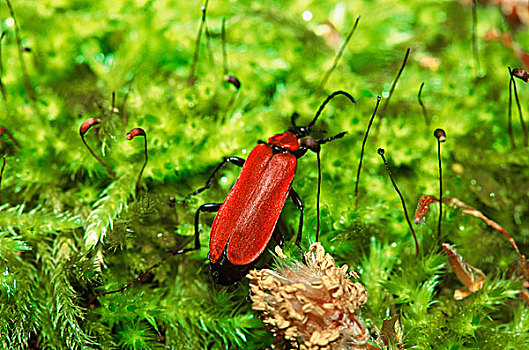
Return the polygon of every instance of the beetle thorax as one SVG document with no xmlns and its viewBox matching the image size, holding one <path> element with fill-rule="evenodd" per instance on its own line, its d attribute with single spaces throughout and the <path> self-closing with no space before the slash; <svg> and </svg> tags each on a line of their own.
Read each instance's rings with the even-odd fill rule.
<svg viewBox="0 0 529 350">
<path fill-rule="evenodd" d="M 283 133 L 274 135 L 268 139 L 268 144 L 279 147 L 283 148 L 289 151 L 296 151 L 300 148 L 297 137 L 292 133 L 290 132 L 285 132 Z"/>
</svg>

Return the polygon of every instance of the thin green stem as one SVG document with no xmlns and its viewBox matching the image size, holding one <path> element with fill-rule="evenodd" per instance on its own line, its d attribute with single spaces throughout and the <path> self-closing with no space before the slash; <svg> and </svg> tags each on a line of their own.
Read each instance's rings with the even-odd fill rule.
<svg viewBox="0 0 529 350">
<path fill-rule="evenodd" d="M 188 83 L 190 86 L 194 85 L 196 78 L 195 76 L 196 66 L 198 59 L 199 52 L 202 33 L 204 29 L 206 19 L 207 7 L 210 0 L 206 0 L 205 5 L 201 7 L 202 15 L 198 33 L 196 38 L 194 52 L 192 64 L 190 69 L 190 73 L 188 79 Z"/>
<path fill-rule="evenodd" d="M 333 63 L 331 67 L 326 73 L 319 85 L 317 89 L 318 93 L 321 93 L 325 87 L 326 84 L 331 75 L 339 63 L 340 60 L 343 55 L 344 51 L 348 44 L 358 25 L 361 16 L 357 16 L 355 23 L 350 31 L 347 36 L 339 50 L 334 58 L 334 59 Z"/>
<path fill-rule="evenodd" d="M 417 96 L 418 98 L 418 103 L 420 104 L 423 114 L 426 126 L 427 126 L 428 129 L 430 126 L 430 119 L 428 115 L 427 110 L 421 98 L 422 91 L 425 84 L 426 83 L 422 82 Z"/>
<path fill-rule="evenodd" d="M 358 205 L 358 194 L 359 182 L 364 153 L 365 146 L 368 136 L 369 131 L 375 118 L 378 107 L 381 100 L 381 96 L 377 96 L 377 100 L 375 108 L 371 117 L 363 139 L 361 152 L 360 159 L 358 167 L 355 188 L 355 209 Z"/>
<path fill-rule="evenodd" d="M 413 235 L 415 241 L 416 253 L 416 257 L 418 257 L 419 253 L 419 246 L 415 231 L 414 230 L 408 214 L 406 206 L 405 201 L 402 194 L 398 188 L 395 181 L 394 180 L 391 171 L 384 155 L 384 149 L 380 148 L 378 150 L 378 154 L 382 157 L 383 161 L 393 185 L 400 198 L 403 208 L 406 220 Z"/>
<path fill-rule="evenodd" d="M 24 51 L 22 47 L 22 43 L 19 26 L 18 25 L 13 8 L 11 4 L 10 0 L 6 0 L 6 1 L 10 14 L 14 21 L 14 25 L 15 35 L 18 51 L 18 55 L 21 67 L 22 74 L 23 78 L 23 83 L 26 91 L 31 100 L 36 100 L 36 96 L 30 82 L 29 76 L 23 55 Z"/>
</svg>

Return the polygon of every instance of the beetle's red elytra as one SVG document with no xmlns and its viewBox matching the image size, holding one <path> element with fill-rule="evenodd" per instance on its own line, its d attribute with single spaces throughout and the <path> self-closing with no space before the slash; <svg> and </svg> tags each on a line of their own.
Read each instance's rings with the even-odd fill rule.
<svg viewBox="0 0 529 350">
<path fill-rule="evenodd" d="M 259 259 L 272 237 L 282 245 L 281 233 L 275 228 L 288 196 L 300 212 L 300 216 L 296 244 L 302 253 L 301 243 L 303 223 L 303 204 L 298 194 L 291 188 L 297 169 L 297 159 L 305 154 L 309 149 L 318 154 L 318 165 L 319 159 L 320 145 L 344 136 L 344 132 L 323 140 L 315 140 L 309 137 L 310 129 L 331 99 L 339 95 L 347 97 L 351 102 L 357 103 L 351 95 L 343 91 L 337 91 L 327 97 L 308 126 L 300 127 L 295 124 L 296 114 L 292 118 L 293 127 L 289 131 L 271 136 L 266 143 L 262 141 L 252 149 L 247 160 L 237 157 L 227 157 L 218 165 L 204 186 L 187 196 L 186 200 L 202 192 L 211 186 L 213 179 L 227 161 L 242 168 L 238 178 L 223 203 L 209 203 L 199 206 L 195 216 L 195 246 L 177 252 L 182 253 L 200 248 L 199 233 L 199 217 L 201 212 L 218 212 L 212 226 L 209 242 L 209 257 L 212 277 L 215 282 L 225 286 L 239 281 Z M 320 187 L 321 169 L 319 169 L 318 192 Z"/>
<path fill-rule="evenodd" d="M 281 153 L 274 155 L 271 146 L 260 144 L 252 150 L 242 169 L 237 181 L 229 193 L 219 211 L 211 230 L 209 258 L 212 263 L 217 263 L 226 247 L 228 260 L 237 265 L 246 265 L 257 259 L 265 249 L 287 198 L 297 169 L 297 160 L 295 156 L 289 153 Z M 254 235 L 247 235 L 250 230 Z M 253 215 L 256 211 L 260 215 Z"/>
</svg>

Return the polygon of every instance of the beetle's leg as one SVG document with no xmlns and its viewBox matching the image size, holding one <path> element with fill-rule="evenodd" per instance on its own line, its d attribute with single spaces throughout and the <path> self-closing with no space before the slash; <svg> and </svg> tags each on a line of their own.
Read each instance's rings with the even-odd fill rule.
<svg viewBox="0 0 529 350">
<path fill-rule="evenodd" d="M 245 159 L 238 157 L 234 156 L 230 156 L 223 159 L 223 161 L 217 166 L 212 174 L 207 181 L 204 187 L 200 188 L 197 190 L 187 195 L 184 200 L 184 203 L 190 198 L 202 192 L 210 187 L 213 180 L 217 174 L 223 166 L 225 164 L 228 162 L 236 165 L 240 167 L 244 166 Z"/>
<path fill-rule="evenodd" d="M 178 248 L 170 252 L 158 262 L 150 267 L 146 270 L 134 280 L 119 289 L 114 290 L 110 291 L 104 291 L 97 294 L 92 297 L 84 307 L 87 307 L 95 300 L 100 296 L 122 292 L 126 289 L 145 278 L 152 270 L 160 266 L 161 263 L 166 260 L 173 255 L 182 254 L 186 253 L 190 251 L 197 250 L 200 248 L 199 234 L 199 230 L 198 225 L 200 212 L 215 212 L 219 210 L 222 203 L 208 203 L 200 206 L 196 213 L 195 220 L 195 235 L 194 237 L 195 243 L 194 247 L 184 249 Z M 188 244 L 186 243 L 184 246 Z"/>
<path fill-rule="evenodd" d="M 305 255 L 304 257 L 304 252 L 301 246 L 302 233 L 303 223 L 303 217 L 304 209 L 303 204 L 298 194 L 291 187 L 289 194 L 289 195 L 293 202 L 300 212 L 300 217 L 297 237 L 295 243 L 301 253 L 303 263 L 306 264 Z"/>
<path fill-rule="evenodd" d="M 277 226 L 274 228 L 273 235 L 274 240 L 282 249 L 284 245 L 284 239 L 283 235 Z"/>
<path fill-rule="evenodd" d="M 183 249 L 175 253 L 176 254 L 182 254 L 193 250 L 197 250 L 200 249 L 200 245 L 199 234 L 200 233 L 199 226 L 199 217 L 201 212 L 217 212 L 222 204 L 223 203 L 208 203 L 200 206 L 196 212 L 195 217 L 195 231 L 194 240 L 195 242 L 194 247 L 190 248 Z"/>
<path fill-rule="evenodd" d="M 339 138 L 343 138 L 346 132 L 342 132 L 336 135 L 325 139 L 319 140 L 315 140 L 309 137 L 300 138 L 299 143 L 303 151 L 309 149 L 316 153 L 317 157 L 318 171 L 318 177 L 317 200 L 317 218 L 316 241 L 320 240 L 319 239 L 320 221 L 320 208 L 319 204 L 320 200 L 321 184 L 321 164 L 320 157 L 321 145 Z M 300 152 L 298 156 L 305 154 Z"/>
</svg>

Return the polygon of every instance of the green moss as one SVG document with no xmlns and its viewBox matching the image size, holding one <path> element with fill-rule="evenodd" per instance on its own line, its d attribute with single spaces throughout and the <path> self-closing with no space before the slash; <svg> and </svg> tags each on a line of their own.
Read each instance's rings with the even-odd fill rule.
<svg viewBox="0 0 529 350">
<path fill-rule="evenodd" d="M 452 291 L 463 287 L 436 246 L 438 204 L 433 204 L 424 224 L 416 228 L 422 251 L 416 259 L 413 238 L 376 149 L 382 146 L 411 212 L 421 194 L 438 194 L 436 141 L 431 132 L 437 127 L 445 128 L 448 137 L 443 146 L 445 196 L 455 196 L 501 224 L 515 238 L 523 254 L 528 251 L 529 179 L 527 148 L 522 148 L 522 130 L 515 110 L 512 124 L 518 148 L 512 151 L 507 130 L 508 68 L 521 66 L 511 49 L 483 38 L 489 30 L 509 27 L 497 7 L 479 4 L 477 32 L 481 65 L 478 70 L 471 47 L 471 8 L 455 1 L 398 1 L 372 2 L 312 1 L 210 2 L 208 10 L 208 37 L 202 37 L 194 86 L 187 83 L 200 16 L 201 1 L 86 1 L 50 0 L 42 1 L 12 1 L 23 45 L 31 50 L 22 54 L 36 101 L 23 83 L 13 22 L 4 1 L 0 8 L 3 29 L 1 78 L 8 98 L 0 100 L 1 125 L 11 132 L 21 147 L 4 135 L 0 136 L 0 156 L 7 155 L 1 186 L 0 221 L 0 331 L 2 348 L 260 348 L 274 341 L 249 304 L 247 279 L 230 288 L 214 285 L 207 266 L 208 235 L 214 215 L 203 214 L 200 251 L 170 258 L 138 284 L 121 293 L 103 296 L 86 309 L 87 300 L 99 292 L 120 288 L 193 236 L 195 211 L 201 203 L 222 201 L 240 170 L 227 164 L 210 189 L 183 205 L 184 196 L 202 186 L 220 160 L 227 155 L 246 157 L 257 142 L 289 128 L 291 113 L 299 112 L 298 124 L 307 124 L 327 94 L 342 88 L 357 98 L 356 108 L 340 96 L 329 104 L 313 130 L 317 138 L 348 131 L 345 138 L 322 146 L 321 242 L 340 264 L 347 263 L 359 273 L 369 295 L 363 319 L 380 328 L 384 319 L 400 314 L 406 348 L 522 348 L 528 343 L 529 313 L 518 295 L 522 282 L 510 279 L 517 258 L 506 239 L 480 221 L 457 210 L 444 209 L 443 242 L 454 243 L 465 259 L 488 275 L 483 289 L 460 301 L 453 300 Z M 309 152 L 300 162 L 293 186 L 305 202 L 304 248 L 316 238 L 316 157 Z M 378 95 L 386 96 L 408 46 L 413 52 L 383 118 L 378 117 L 368 139 L 359 191 L 359 207 L 354 207 L 354 186 L 362 139 Z M 294 242 L 299 213 L 289 201 L 278 224 L 286 238 L 285 252 L 299 258 Z M 86 133 L 87 142 L 119 176 L 115 181 L 87 151 L 78 136 L 81 123 L 89 117 L 101 118 L 100 128 Z M 322 94 L 316 90 L 357 15 L 362 15 L 357 30 Z M 136 197 L 135 182 L 143 161 L 143 143 L 126 141 L 125 134 L 136 126 L 146 130 L 150 157 Z M 221 23 L 226 17 L 229 71 L 243 83 L 239 92 L 223 81 Z M 424 81 L 422 97 L 433 123 L 427 128 L 416 94 Z M 519 80 L 518 89 L 526 116 L 528 87 Z M 513 35 L 524 46 L 529 40 L 527 28 L 522 28 Z M 329 36 L 317 35 L 327 21 L 334 24 Z M 116 109 L 111 113 L 111 92 L 116 94 Z M 307 9 L 313 14 L 309 22 L 301 18 Z M 271 259 L 266 253 L 262 265 Z"/>
</svg>

